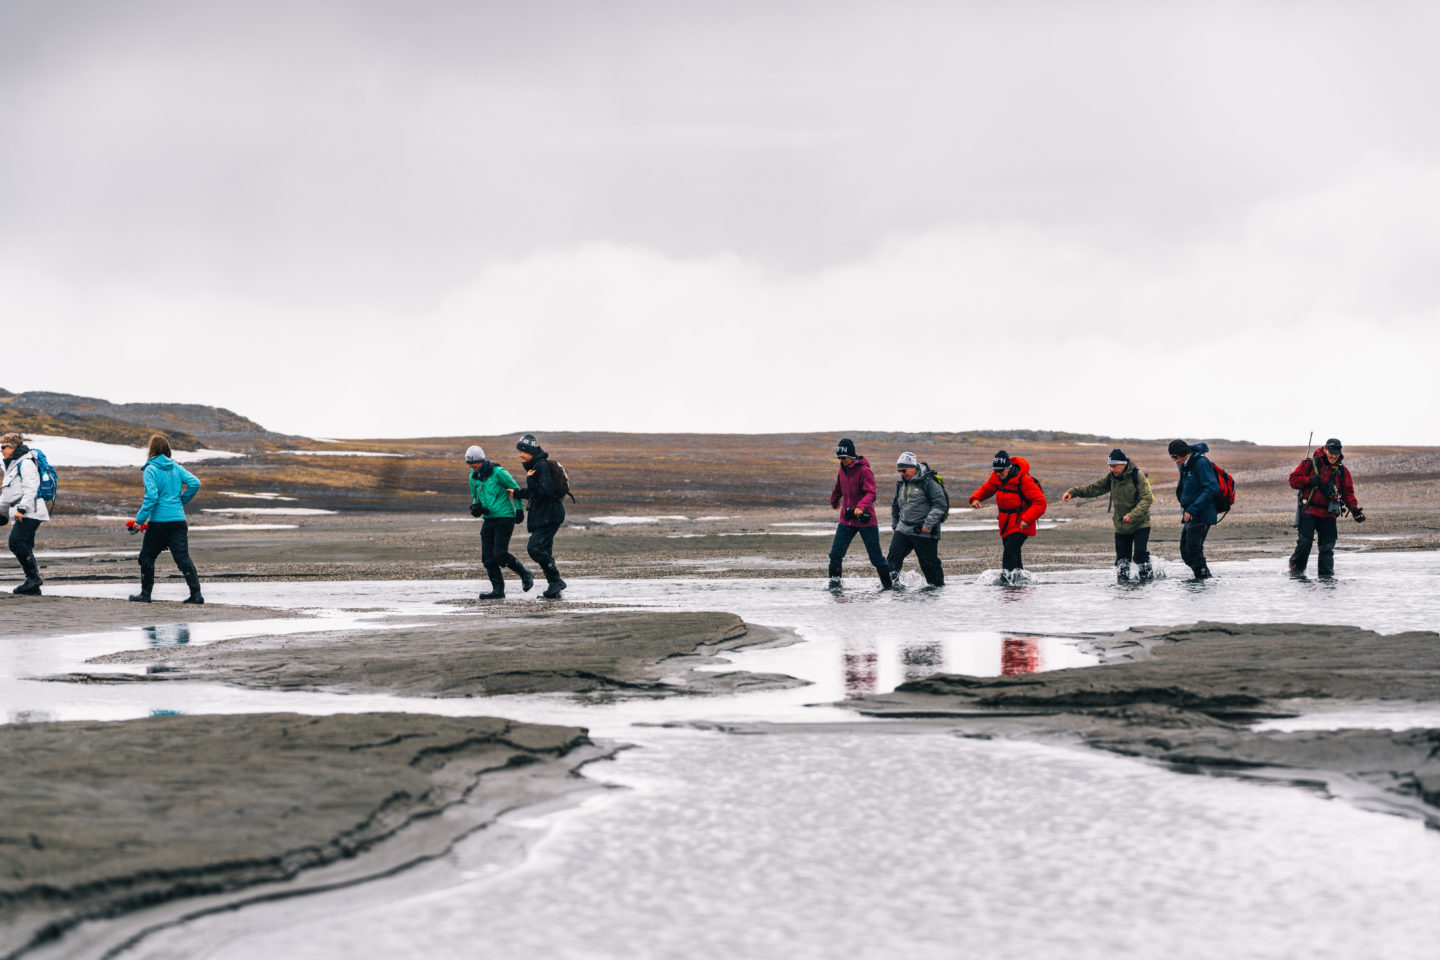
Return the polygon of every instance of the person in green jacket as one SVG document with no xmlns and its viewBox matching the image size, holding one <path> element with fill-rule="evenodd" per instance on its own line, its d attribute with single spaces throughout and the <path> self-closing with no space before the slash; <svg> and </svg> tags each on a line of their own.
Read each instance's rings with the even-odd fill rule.
<svg viewBox="0 0 1440 960">
<path fill-rule="evenodd" d="M 505 598 L 505 586 L 501 568 L 508 568 L 520 577 L 523 591 L 528 592 L 534 584 L 533 577 L 508 549 L 516 523 L 524 514 L 513 496 L 520 486 L 502 466 L 486 459 L 482 447 L 473 444 L 466 450 L 465 461 L 470 470 L 469 484 L 472 496 L 471 515 L 483 519 L 481 531 L 482 562 L 492 587 L 490 592 L 480 594 L 478 600 L 496 600 Z"/>
<path fill-rule="evenodd" d="M 1123 583 L 1131 578 L 1131 563 L 1137 564 L 1136 577 L 1143 581 L 1151 579 L 1153 574 L 1148 545 L 1150 530 L 1150 510 L 1154 497 L 1147 475 L 1132 463 L 1120 448 L 1111 451 L 1107 459 L 1108 473 L 1092 483 L 1071 488 L 1063 494 L 1062 500 L 1067 502 L 1074 498 L 1092 498 L 1108 492 L 1111 497 L 1110 507 L 1115 533 L 1116 560 L 1115 564 L 1117 580 Z"/>
</svg>

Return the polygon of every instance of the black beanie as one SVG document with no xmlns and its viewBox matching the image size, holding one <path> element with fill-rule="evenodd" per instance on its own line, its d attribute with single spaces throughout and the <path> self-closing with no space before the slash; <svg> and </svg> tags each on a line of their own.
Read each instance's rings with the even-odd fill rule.
<svg viewBox="0 0 1440 960">
<path fill-rule="evenodd" d="M 858 455 L 853 441 L 848 438 L 841 438 L 836 445 L 835 454 L 836 458 L 845 458 L 858 459 Z"/>
<path fill-rule="evenodd" d="M 1107 460 L 1107 465 L 1111 465 L 1128 464 L 1129 459 L 1120 448 L 1115 448 L 1109 454 Z"/>
<path fill-rule="evenodd" d="M 526 433 L 516 442 L 516 450 L 522 452 L 535 456 L 544 452 L 534 435 Z"/>
<path fill-rule="evenodd" d="M 992 469 L 998 473 L 1006 469 L 1010 463 L 1010 457 L 1006 451 L 1002 450 L 997 452 L 992 460 Z"/>
<path fill-rule="evenodd" d="M 1169 455 L 1172 457 L 1182 457 L 1188 455 L 1191 451 L 1191 445 L 1182 439 L 1173 439 L 1168 446 Z"/>
</svg>

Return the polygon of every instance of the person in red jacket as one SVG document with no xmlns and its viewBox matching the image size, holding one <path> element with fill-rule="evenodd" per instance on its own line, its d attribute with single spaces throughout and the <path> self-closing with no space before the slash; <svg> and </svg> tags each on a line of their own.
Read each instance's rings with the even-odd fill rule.
<svg viewBox="0 0 1440 960">
<path fill-rule="evenodd" d="M 1304 574 L 1315 537 L 1319 536 L 1318 574 L 1323 577 L 1333 576 L 1334 566 L 1334 548 L 1338 538 L 1338 519 L 1348 510 L 1356 522 L 1363 522 L 1366 518 L 1355 497 L 1350 471 L 1343 464 L 1343 448 L 1339 439 L 1331 438 L 1309 458 L 1302 460 L 1289 477 L 1290 486 L 1299 491 L 1300 505 L 1297 527 L 1298 534 L 1296 548 L 1289 561 L 1290 574 L 1298 576 Z"/>
<path fill-rule="evenodd" d="M 1040 486 L 1031 476 L 1028 461 L 1022 457 L 1010 457 L 1006 451 L 1000 450 L 992 460 L 992 474 L 969 498 L 970 507 L 978 508 L 982 502 L 994 494 L 999 512 L 999 531 L 1004 547 L 1002 569 L 1007 572 L 1023 569 L 1021 550 L 1026 539 L 1036 533 L 1036 521 L 1046 512 L 1047 502 Z"/>
<path fill-rule="evenodd" d="M 861 536 L 871 563 L 876 568 L 883 590 L 892 588 L 892 580 L 887 560 L 880 548 L 878 522 L 875 509 L 876 485 L 873 472 L 866 458 L 858 455 L 852 439 L 843 438 L 838 441 L 835 455 L 839 462 L 837 477 L 830 499 L 831 507 L 839 512 L 839 520 L 829 556 L 829 578 L 831 587 L 839 587 L 843 560 L 856 534 Z"/>
</svg>

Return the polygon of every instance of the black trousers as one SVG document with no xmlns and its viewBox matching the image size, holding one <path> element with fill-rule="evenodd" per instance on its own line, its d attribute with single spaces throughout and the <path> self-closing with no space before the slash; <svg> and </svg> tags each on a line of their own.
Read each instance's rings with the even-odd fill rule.
<svg viewBox="0 0 1440 960">
<path fill-rule="evenodd" d="M 1334 569 L 1334 549 L 1338 539 L 1338 518 L 1332 516 L 1318 517 L 1302 510 L 1298 527 L 1296 548 L 1290 560 L 1293 572 L 1303 572 L 1307 565 L 1313 541 L 1318 534 L 1319 546 L 1317 565 L 1319 576 L 1332 576 Z"/>
<path fill-rule="evenodd" d="M 19 562 L 27 577 L 39 576 L 34 556 L 34 544 L 36 535 L 42 521 L 27 517 L 13 523 L 8 539 L 8 547 Z"/>
<path fill-rule="evenodd" d="M 838 523 L 829 557 L 829 575 L 833 577 L 840 575 L 843 560 L 854 538 L 858 534 L 861 538 L 872 565 L 878 568 L 889 563 L 880 548 L 878 527 L 873 526 L 857 528 L 843 523 Z"/>
<path fill-rule="evenodd" d="M 1193 520 L 1184 523 L 1180 540 L 1180 549 L 1182 561 L 1198 576 L 1202 570 L 1208 571 L 1208 565 L 1204 553 L 1204 544 L 1211 524 Z"/>
<path fill-rule="evenodd" d="M 516 522 L 512 519 L 494 518 L 487 518 L 483 521 L 481 530 L 482 552 L 482 564 L 488 571 L 510 566 L 515 562 L 515 558 L 508 550 Z"/>
<path fill-rule="evenodd" d="M 1116 560 L 1125 560 L 1140 564 L 1148 563 L 1150 559 L 1148 548 L 1148 542 L 1151 528 L 1143 527 L 1130 534 L 1115 533 Z"/>
<path fill-rule="evenodd" d="M 168 549 L 171 553 L 176 566 L 189 581 L 198 574 L 188 552 L 188 523 L 182 520 L 160 522 L 150 521 L 144 534 L 138 560 L 142 573 L 153 573 L 156 560 L 161 553 Z"/>
<path fill-rule="evenodd" d="M 897 530 L 892 535 L 887 560 L 892 576 L 898 576 L 905 560 L 913 550 L 924 578 L 929 585 L 938 586 L 944 585 L 944 577 L 943 568 L 938 557 L 938 539 L 907 535 Z"/>
<path fill-rule="evenodd" d="M 553 570 L 555 566 L 553 555 L 553 542 L 556 534 L 560 528 L 561 522 L 537 527 L 530 529 L 527 545 L 527 551 L 530 557 L 545 571 Z"/>
<path fill-rule="evenodd" d="M 1003 545 L 1002 570 L 1009 571 L 1023 568 L 1022 549 L 1027 539 L 1026 535 L 1022 533 L 1015 533 L 1003 538 Z"/>
</svg>

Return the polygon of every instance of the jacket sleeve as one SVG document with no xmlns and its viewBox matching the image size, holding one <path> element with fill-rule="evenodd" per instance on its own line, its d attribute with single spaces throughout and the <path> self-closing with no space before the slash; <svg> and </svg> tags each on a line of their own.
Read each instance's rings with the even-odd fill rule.
<svg viewBox="0 0 1440 960">
<path fill-rule="evenodd" d="M 1311 462 L 1308 458 L 1301 461 L 1289 477 L 1289 484 L 1292 489 L 1302 490 L 1312 482 L 1313 472 Z"/>
<path fill-rule="evenodd" d="M 877 494 L 877 489 L 873 471 L 862 467 L 861 476 L 861 482 L 862 494 L 856 506 L 861 510 L 873 513 Z"/>
<path fill-rule="evenodd" d="M 1129 513 L 1132 523 L 1143 523 L 1149 520 L 1151 507 L 1154 501 L 1154 495 L 1147 475 L 1142 471 L 1137 471 L 1137 478 L 1139 482 L 1139 498 L 1136 504 Z"/>
<path fill-rule="evenodd" d="M 503 487 L 510 490 L 520 490 L 519 485 L 513 477 L 505 468 L 497 466 L 496 471 L 497 478 Z"/>
<path fill-rule="evenodd" d="M 1042 489 L 1027 473 L 1021 481 L 1022 496 L 1030 503 L 1019 518 L 1020 526 L 1027 526 L 1036 522 L 1046 511 L 1048 504 Z"/>
<path fill-rule="evenodd" d="M 184 486 L 180 497 L 182 505 L 189 503 L 201 487 L 201 481 L 182 466 L 176 463 L 176 468 L 179 472 Z"/>
<path fill-rule="evenodd" d="M 926 516 L 923 526 L 933 531 L 940 525 L 945 514 L 948 503 L 948 495 L 942 486 L 932 476 L 927 478 L 926 491 L 931 503 L 931 507 Z"/>
<path fill-rule="evenodd" d="M 978 488 L 974 491 L 968 499 L 975 499 L 983 501 L 992 496 L 998 489 L 1000 485 L 1000 481 L 997 475 L 993 471 L 989 478 Z"/>
<path fill-rule="evenodd" d="M 36 500 L 39 490 L 40 481 L 38 465 L 31 457 L 25 456 L 18 465 L 17 472 L 20 483 L 21 492 L 19 500 L 15 504 L 15 509 L 28 515 L 33 515 L 36 511 Z"/>
<path fill-rule="evenodd" d="M 1352 476 L 1348 468 L 1342 466 L 1340 482 L 1338 485 L 1341 498 L 1352 513 L 1360 508 L 1354 492 Z"/>
<path fill-rule="evenodd" d="M 1108 474 L 1093 482 L 1082 486 L 1073 487 L 1067 491 L 1072 497 L 1087 498 L 1095 497 L 1109 490 L 1110 475 Z"/>
<path fill-rule="evenodd" d="M 1189 502 L 1182 505 L 1186 511 L 1192 513 L 1202 512 L 1205 505 L 1211 502 L 1219 490 L 1218 481 L 1213 464 L 1206 457 L 1200 457 L 1204 464 L 1196 462 L 1190 474 L 1195 479 L 1196 492 Z"/>
<path fill-rule="evenodd" d="M 830 502 L 832 509 L 838 509 L 841 505 L 842 490 L 841 485 L 840 475 L 837 471 L 837 477 L 830 496 Z"/>
<path fill-rule="evenodd" d="M 894 495 L 891 506 L 891 526 L 892 530 L 896 529 L 898 525 L 898 520 L 900 513 L 900 492 L 901 484 L 897 481 Z"/>
<path fill-rule="evenodd" d="M 151 467 L 146 467 L 142 472 L 142 477 L 144 489 L 144 497 L 140 508 L 135 518 L 137 524 L 143 524 L 147 523 L 157 504 L 158 496 L 158 490 L 155 478 L 156 470 Z"/>
</svg>

